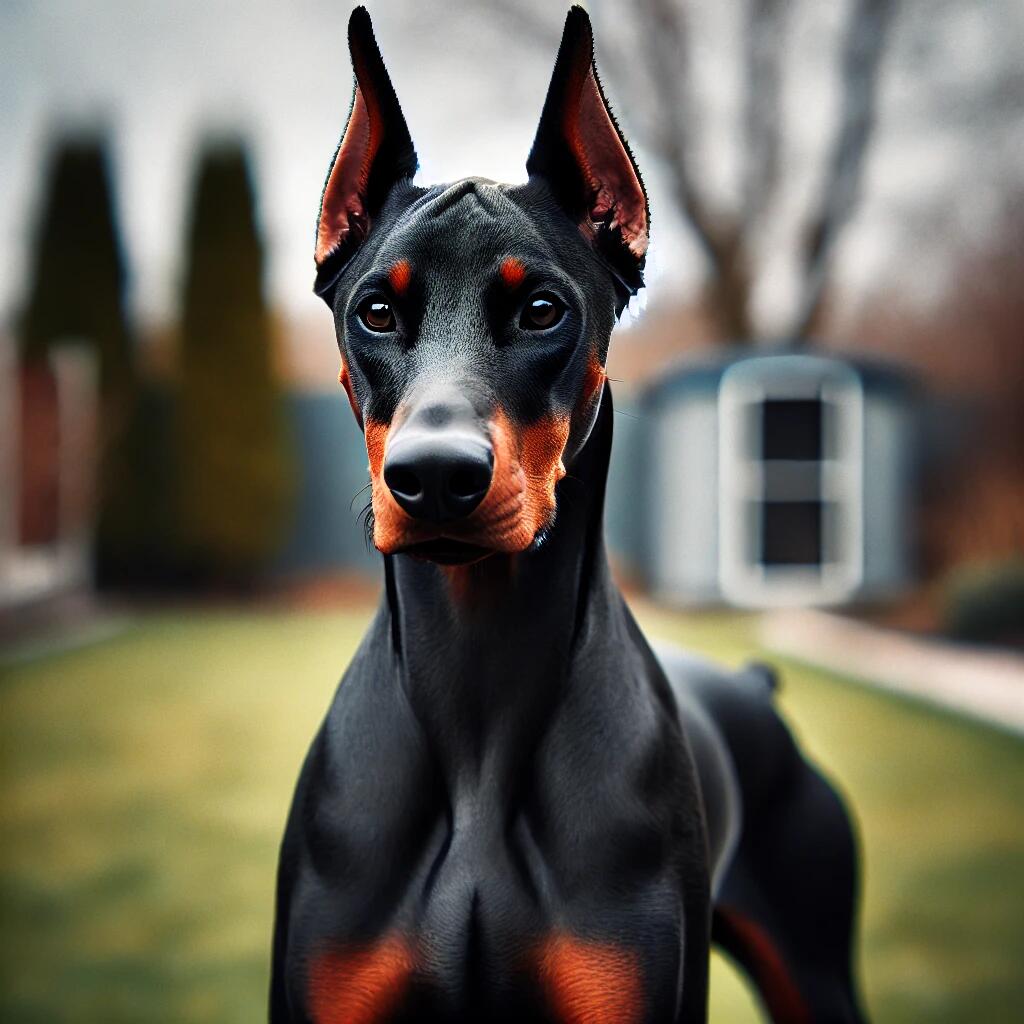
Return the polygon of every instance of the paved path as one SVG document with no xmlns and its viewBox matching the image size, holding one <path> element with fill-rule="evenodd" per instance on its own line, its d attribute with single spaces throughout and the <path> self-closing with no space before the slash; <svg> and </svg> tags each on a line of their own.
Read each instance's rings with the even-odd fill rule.
<svg viewBox="0 0 1024 1024">
<path fill-rule="evenodd" d="M 59 595 L 47 600 L 28 602 L 23 606 L 0 608 L 0 671 L 40 658 L 64 653 L 104 641 L 124 631 L 131 621 L 130 616 L 111 607 L 88 592 L 78 591 Z"/>
<path fill-rule="evenodd" d="M 934 703 L 983 721 L 998 728 L 1024 737 L 1024 657 L 1012 653 L 978 649 L 936 640 L 914 637 L 824 612 L 803 610 L 765 613 L 760 619 L 759 638 L 765 648 L 807 663 L 855 678 L 874 686 Z"/>
</svg>

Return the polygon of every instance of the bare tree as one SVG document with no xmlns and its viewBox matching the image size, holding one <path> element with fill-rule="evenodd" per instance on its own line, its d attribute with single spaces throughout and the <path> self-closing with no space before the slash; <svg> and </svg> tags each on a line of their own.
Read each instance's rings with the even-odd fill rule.
<svg viewBox="0 0 1024 1024">
<path fill-rule="evenodd" d="M 803 293 L 794 323 L 793 337 L 802 338 L 812 326 L 821 304 L 831 257 L 838 237 L 854 211 L 859 195 L 863 169 L 874 126 L 878 77 L 882 48 L 892 16 L 893 0 L 853 0 L 841 60 L 841 110 L 828 162 L 819 208 L 810 220 L 802 253 Z"/>
<path fill-rule="evenodd" d="M 789 0 L 747 0 L 741 46 L 744 96 L 738 143 L 744 160 L 739 201 L 731 206 L 712 199 L 695 166 L 694 107 L 687 4 L 682 0 L 610 0 L 595 4 L 595 19 L 614 18 L 618 31 L 600 34 L 600 64 L 622 105 L 629 108 L 629 129 L 644 149 L 661 163 L 673 199 L 698 243 L 708 266 L 704 302 L 722 340 L 747 341 L 757 335 L 751 300 L 757 278 L 757 240 L 778 196 L 783 135 L 781 108 L 784 44 L 793 3 Z M 871 144 L 878 79 L 895 0 L 850 0 L 840 46 L 839 110 L 815 207 L 807 216 L 798 258 L 801 274 L 800 294 L 788 338 L 801 339 L 813 328 L 825 294 L 831 258 L 837 241 L 856 207 L 865 159 Z M 551 39 L 550 17 L 538 7 L 492 0 L 484 5 L 489 15 L 512 20 L 516 30 Z"/>
</svg>

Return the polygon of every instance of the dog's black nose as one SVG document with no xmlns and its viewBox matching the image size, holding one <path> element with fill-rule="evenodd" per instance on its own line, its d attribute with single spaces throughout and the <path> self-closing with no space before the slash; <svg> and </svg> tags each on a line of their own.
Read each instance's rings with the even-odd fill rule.
<svg viewBox="0 0 1024 1024">
<path fill-rule="evenodd" d="M 493 450 L 483 440 L 460 432 L 430 430 L 399 438 L 390 446 L 384 462 L 383 472 L 384 480 L 398 504 L 413 518 L 445 523 L 467 517 L 482 501 L 490 485 L 493 467 Z"/>
</svg>

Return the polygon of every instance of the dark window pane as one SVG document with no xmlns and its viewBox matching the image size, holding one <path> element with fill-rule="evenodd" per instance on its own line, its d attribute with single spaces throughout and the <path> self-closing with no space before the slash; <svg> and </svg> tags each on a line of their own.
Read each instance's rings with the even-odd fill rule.
<svg viewBox="0 0 1024 1024">
<path fill-rule="evenodd" d="M 844 546 L 840 532 L 841 525 L 840 516 L 840 503 L 835 501 L 822 502 L 822 563 L 827 564 L 833 564 L 843 561 Z"/>
<path fill-rule="evenodd" d="M 761 562 L 765 565 L 819 565 L 822 560 L 822 503 L 814 501 L 794 502 L 764 502 L 761 507 Z"/>
<path fill-rule="evenodd" d="M 816 399 L 801 399 L 797 400 L 769 399 L 762 402 L 762 459 L 817 460 L 822 459 L 822 403 Z"/>
</svg>

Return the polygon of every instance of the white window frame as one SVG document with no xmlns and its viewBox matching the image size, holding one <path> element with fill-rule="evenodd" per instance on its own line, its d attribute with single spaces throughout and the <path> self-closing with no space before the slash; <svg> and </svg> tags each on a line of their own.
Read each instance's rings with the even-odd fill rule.
<svg viewBox="0 0 1024 1024">
<path fill-rule="evenodd" d="M 809 355 L 775 355 L 744 360 L 727 369 L 721 379 L 718 398 L 719 444 L 719 582 L 724 599 L 742 607 L 833 605 L 851 599 L 863 580 L 863 433 L 864 397 L 859 375 L 842 362 Z M 823 561 L 818 566 L 765 565 L 753 554 L 761 554 L 761 536 L 750 537 L 749 503 L 765 501 L 769 471 L 793 490 L 784 500 L 809 500 L 833 504 L 836 517 L 821 517 Z M 772 400 L 820 400 L 822 404 L 822 458 L 817 462 L 820 472 L 811 473 L 807 461 L 774 459 L 766 472 L 766 462 L 751 453 L 760 451 L 763 416 L 749 417 L 749 407 Z M 806 484 L 809 479 L 818 481 L 815 489 Z M 750 429 L 759 432 L 753 439 L 747 433 Z"/>
</svg>

